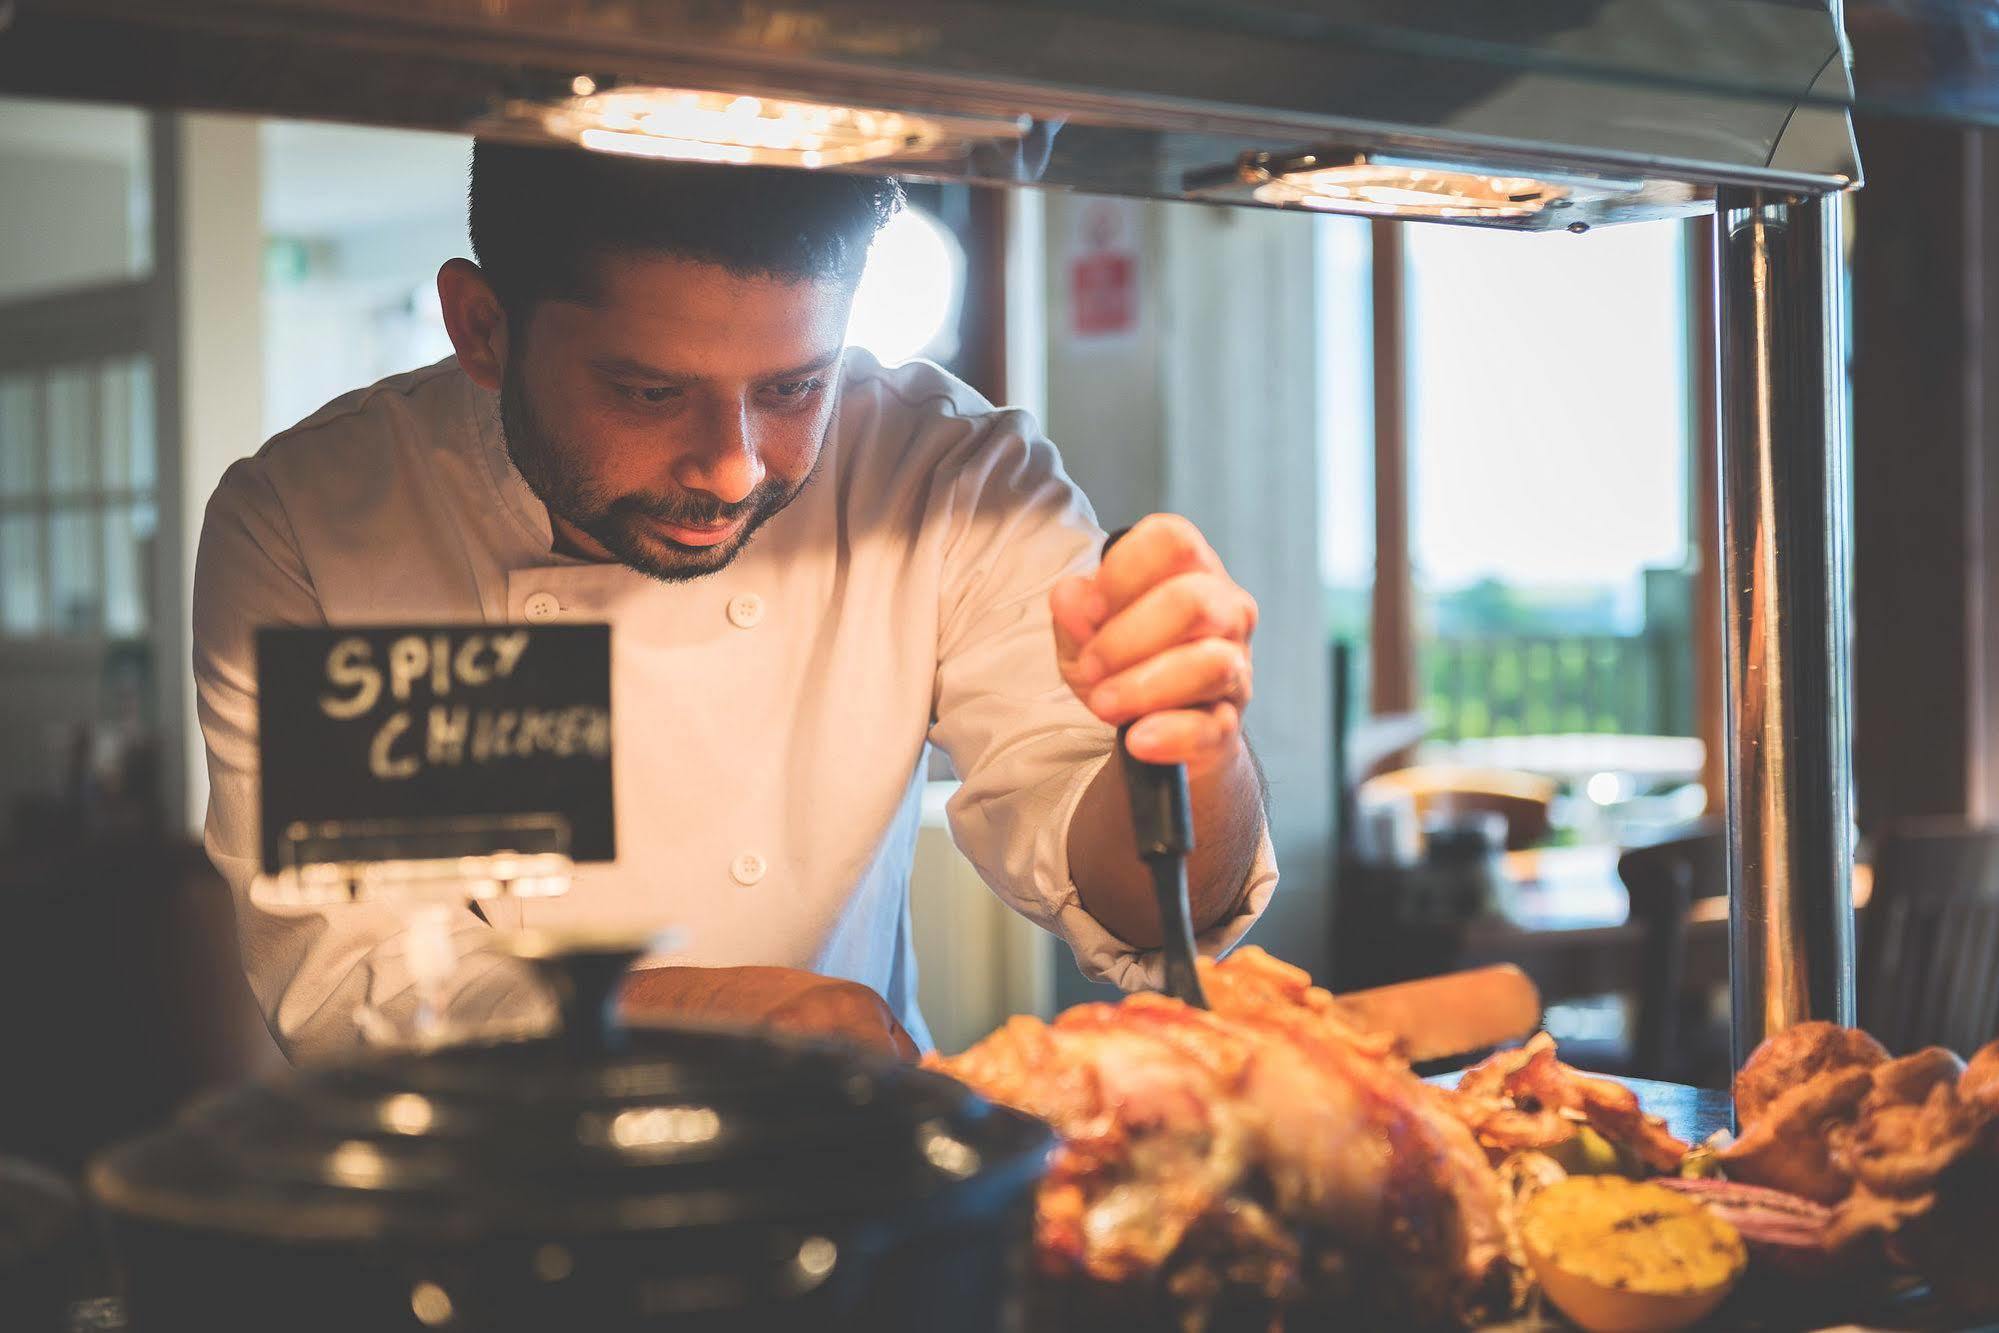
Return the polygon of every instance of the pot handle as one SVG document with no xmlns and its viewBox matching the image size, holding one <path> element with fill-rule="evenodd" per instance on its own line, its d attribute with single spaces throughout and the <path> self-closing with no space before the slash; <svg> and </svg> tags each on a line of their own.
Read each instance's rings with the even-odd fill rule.
<svg viewBox="0 0 1999 1333">
<path fill-rule="evenodd" d="M 626 1032 L 617 1012 L 621 986 L 628 971 L 642 957 L 666 944 L 663 938 L 654 935 L 524 930 L 505 934 L 505 950 L 528 965 L 558 1007 L 558 1038 L 582 1053 L 602 1054 L 623 1048 Z"/>
</svg>

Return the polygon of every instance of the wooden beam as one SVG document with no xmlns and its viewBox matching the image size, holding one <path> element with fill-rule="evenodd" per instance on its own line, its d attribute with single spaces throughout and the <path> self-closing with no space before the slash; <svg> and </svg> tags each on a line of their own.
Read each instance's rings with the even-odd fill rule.
<svg viewBox="0 0 1999 1333">
<path fill-rule="evenodd" d="M 958 360 L 963 379 L 994 404 L 1008 404 L 1007 363 L 1006 286 L 1008 235 L 1006 189 L 974 185 L 969 188 L 964 317 L 961 321 L 962 344 Z"/>
<path fill-rule="evenodd" d="M 1904 121 L 1865 118 L 1857 127 L 1869 185 L 1857 197 L 1853 232 L 1854 598 L 1855 672 L 1853 746 L 1859 820 L 1865 830 L 1908 815 L 1963 814 L 1969 809 L 1978 712 L 1974 702 L 1976 615 L 1983 575 L 1973 520 L 1979 502 L 1976 309 L 1981 296 L 1976 280 L 1979 237 L 1976 134 Z"/>
<path fill-rule="evenodd" d="M 1694 549 L 1690 645 L 1693 661 L 1693 707 L 1696 731 L 1705 748 L 1701 776 L 1710 815 L 1722 811 L 1726 797 L 1725 676 L 1720 530 L 1716 301 L 1713 224 L 1703 217 L 1687 224 L 1687 299 L 1690 480 L 1689 527 Z"/>
<path fill-rule="evenodd" d="M 1989 387 L 1999 380 L 1999 326 L 1989 313 L 1999 308 L 1999 232 L 1986 221 L 1999 216 L 1999 134 L 1984 132 L 1972 135 L 1968 153 L 1969 244 L 1964 279 L 1970 303 L 1967 320 L 1970 343 L 1970 458 L 1973 483 L 1966 489 L 1971 510 L 1966 604 L 1971 618 L 1969 678 L 1971 750 L 1968 813 L 1977 823 L 1999 824 L 1999 463 L 1999 399 Z"/>
<path fill-rule="evenodd" d="M 1375 566 L 1371 603 L 1370 712 L 1377 714 L 1411 713 L 1419 707 L 1408 483 L 1405 305 L 1402 223 L 1379 221 L 1372 223 L 1372 288 Z"/>
</svg>

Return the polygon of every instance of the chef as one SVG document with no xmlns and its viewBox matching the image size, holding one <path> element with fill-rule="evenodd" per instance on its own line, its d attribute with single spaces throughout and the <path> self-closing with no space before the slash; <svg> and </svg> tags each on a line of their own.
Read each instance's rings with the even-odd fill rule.
<svg viewBox="0 0 1999 1333">
<path fill-rule="evenodd" d="M 581 866 L 563 898 L 492 903 L 454 928 L 463 960 L 447 997 L 449 1020 L 470 1027 L 541 1022 L 543 998 L 492 945 L 493 928 L 673 926 L 681 952 L 647 960 L 624 995 L 628 1007 L 838 1032 L 890 1049 L 925 1046 L 906 893 L 930 746 L 941 749 L 962 782 L 947 807 L 954 840 L 1007 904 L 1068 942 L 1084 972 L 1130 989 L 1158 984 L 1159 919 L 1112 755 L 1120 723 L 1137 758 L 1188 764 L 1198 845 L 1189 867 L 1192 912 L 1204 952 L 1225 950 L 1249 928 L 1277 884 L 1259 775 L 1243 736 L 1256 608 L 1190 522 L 1170 515 L 1144 518 L 1098 564 L 1104 533 L 1037 425 L 924 362 L 888 369 L 842 342 L 869 242 L 901 202 L 895 182 L 874 177 L 659 163 L 482 142 L 473 151 L 468 222 L 475 259 L 446 263 L 436 281 L 455 357 L 341 397 L 230 468 L 209 503 L 200 541 L 193 608 L 194 670 L 211 780 L 206 845 L 233 886 L 244 965 L 275 1037 L 298 1060 L 408 1033 L 416 1003 L 399 915 L 379 905 L 295 908 L 258 891 L 255 628 L 268 625 L 608 622 L 612 628 L 616 862 Z"/>
</svg>

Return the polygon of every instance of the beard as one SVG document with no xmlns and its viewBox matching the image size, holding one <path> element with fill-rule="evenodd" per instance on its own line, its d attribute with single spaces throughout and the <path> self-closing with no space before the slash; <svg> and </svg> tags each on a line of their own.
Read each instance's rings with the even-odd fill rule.
<svg viewBox="0 0 1999 1333">
<path fill-rule="evenodd" d="M 817 473 L 818 457 L 810 474 L 795 485 L 771 475 L 740 501 L 727 504 L 700 492 L 612 494 L 578 466 L 579 452 L 566 447 L 544 424 L 528 399 L 522 367 L 510 363 L 500 393 L 500 416 L 504 443 L 510 459 L 531 490 L 552 514 L 593 539 L 626 566 L 662 582 L 691 581 L 722 570 L 740 555 L 762 525 L 790 504 Z M 740 520 L 742 526 L 730 539 L 712 546 L 690 546 L 671 540 L 658 530 L 659 523 L 692 528 L 711 527 Z M 829 417 L 818 454 L 821 459 L 833 424 Z"/>
</svg>

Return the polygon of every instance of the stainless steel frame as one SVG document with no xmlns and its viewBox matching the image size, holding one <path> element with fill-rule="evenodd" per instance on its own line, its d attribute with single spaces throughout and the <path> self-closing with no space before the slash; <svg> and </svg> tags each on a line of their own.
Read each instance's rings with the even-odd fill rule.
<svg viewBox="0 0 1999 1333">
<path fill-rule="evenodd" d="M 1850 436 L 1846 406 L 1840 199 L 1775 197 L 1752 191 L 1723 190 L 1716 201 L 1716 254 L 1720 463 L 1727 697 L 1728 818 L 1731 848 L 1731 956 L 1734 1060 L 1738 1067 L 1764 1035 L 1806 1019 L 1854 1022 L 1854 959 L 1850 832 Z"/>
<path fill-rule="evenodd" d="M 789 0 L 776 8 L 741 0 L 0 0 L 0 91 L 341 120 L 548 140 L 547 109 L 567 102 L 580 77 L 598 89 L 653 84 L 897 110 L 925 116 L 1032 123 L 1025 135 L 961 136 L 873 165 L 911 175 L 1254 205 L 1250 189 L 1227 187 L 1245 155 L 1355 150 L 1506 175 L 1551 172 L 1580 186 L 1560 206 L 1477 225 L 1554 230 L 1705 213 L 1715 185 L 1815 193 L 1849 188 L 1860 176 L 1844 101 L 1851 95 L 1837 22 L 1826 8 L 1796 0 L 1724 0 L 1511 7 L 1503 16 L 1397 16 L 1378 0 L 1319 0 L 1303 5 L 1216 0 L 1150 5 L 1118 0 L 964 0 L 920 6 L 886 0 Z M 1491 41 L 1447 40 L 1455 24 L 1473 24 Z"/>
</svg>

